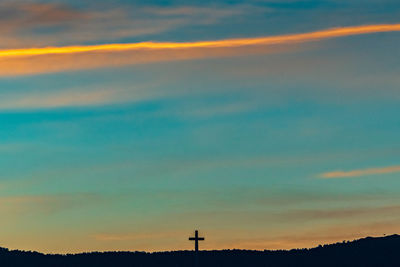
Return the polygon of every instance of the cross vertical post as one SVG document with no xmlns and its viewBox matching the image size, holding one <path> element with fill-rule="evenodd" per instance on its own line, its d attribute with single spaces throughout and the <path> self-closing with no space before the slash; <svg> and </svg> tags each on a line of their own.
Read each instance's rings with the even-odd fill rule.
<svg viewBox="0 0 400 267">
<path fill-rule="evenodd" d="M 198 267 L 199 265 L 199 258 L 198 254 L 199 250 L 199 246 L 198 241 L 203 241 L 206 239 L 203 237 L 199 237 L 198 232 L 198 230 L 195 230 L 195 236 L 193 237 L 189 237 L 190 242 L 191 241 L 195 241 L 195 266 Z"/>
<path fill-rule="evenodd" d="M 191 241 L 195 241 L 195 252 L 197 253 L 199 250 L 199 246 L 198 241 L 203 241 L 206 239 L 203 237 L 199 237 L 198 232 L 198 230 L 195 230 L 195 237 L 189 237 L 190 242 Z"/>
</svg>

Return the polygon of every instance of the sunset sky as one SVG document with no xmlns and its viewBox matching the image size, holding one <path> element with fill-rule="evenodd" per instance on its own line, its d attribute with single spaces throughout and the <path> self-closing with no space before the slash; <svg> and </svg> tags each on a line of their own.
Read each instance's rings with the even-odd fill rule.
<svg viewBox="0 0 400 267">
<path fill-rule="evenodd" d="M 207 238 L 200 245 L 200 249 L 284 249 L 305 247 L 374 235 L 400 233 L 400 4 L 398 0 L 201 0 L 86 0 L 1 0 L 0 8 L 0 247 L 55 253 L 72 253 L 85 251 L 132 250 L 149 251 L 193 249 L 193 244 L 186 239 L 197 229 Z"/>
</svg>

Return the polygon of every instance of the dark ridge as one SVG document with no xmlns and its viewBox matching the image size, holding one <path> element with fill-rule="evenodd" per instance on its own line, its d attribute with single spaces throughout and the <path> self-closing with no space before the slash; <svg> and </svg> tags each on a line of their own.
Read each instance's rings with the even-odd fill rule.
<svg viewBox="0 0 400 267">
<path fill-rule="evenodd" d="M 320 246 L 309 249 L 280 250 L 274 251 L 232 250 L 199 251 L 199 266 L 215 267 L 242 266 L 308 266 L 361 266 L 365 267 L 372 266 L 400 266 L 400 235 L 395 235 L 381 237 L 369 237 L 353 241 L 345 241 L 338 243 Z M 142 252 L 96 252 L 64 255 L 56 254 L 45 254 L 29 251 L 9 250 L 5 248 L 0 248 L 0 266 L 4 267 L 8 266 L 17 267 L 21 266 L 60 267 L 94 266 L 99 267 L 105 266 L 156 267 L 162 266 L 173 267 L 187 267 L 194 266 L 194 251 L 186 251 L 156 252 L 152 253 Z"/>
</svg>

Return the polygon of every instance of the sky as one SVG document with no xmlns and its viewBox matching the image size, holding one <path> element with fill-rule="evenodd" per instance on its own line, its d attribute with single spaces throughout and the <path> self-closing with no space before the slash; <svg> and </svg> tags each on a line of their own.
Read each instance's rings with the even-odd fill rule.
<svg viewBox="0 0 400 267">
<path fill-rule="evenodd" d="M 197 229 L 207 239 L 199 245 L 201 249 L 283 249 L 311 247 L 321 244 L 400 232 L 400 3 L 396 0 L 229 0 L 207 1 L 156 0 L 140 1 L 117 0 L 75 1 L 3 0 L 0 4 L 0 194 L 0 247 L 53 253 L 71 253 L 99 250 L 160 251 L 193 249 L 193 244 L 186 239 Z"/>
</svg>

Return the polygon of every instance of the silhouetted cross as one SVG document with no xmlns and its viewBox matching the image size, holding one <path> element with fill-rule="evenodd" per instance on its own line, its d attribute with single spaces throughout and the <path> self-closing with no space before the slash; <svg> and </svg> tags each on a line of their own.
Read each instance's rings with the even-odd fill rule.
<svg viewBox="0 0 400 267">
<path fill-rule="evenodd" d="M 203 237 L 199 237 L 198 234 L 198 230 L 195 230 L 195 237 L 189 237 L 190 242 L 191 241 L 195 241 L 195 251 L 198 252 L 199 250 L 198 240 L 199 241 L 203 241 L 206 239 Z"/>
</svg>

